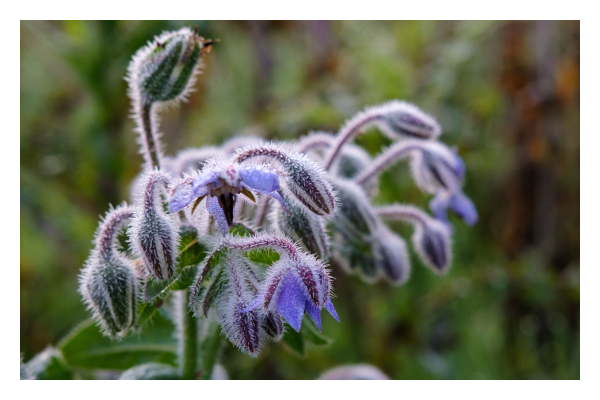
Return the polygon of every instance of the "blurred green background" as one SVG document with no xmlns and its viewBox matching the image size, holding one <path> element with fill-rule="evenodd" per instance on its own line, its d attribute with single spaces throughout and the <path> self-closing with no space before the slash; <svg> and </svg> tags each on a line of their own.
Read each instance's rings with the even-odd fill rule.
<svg viewBox="0 0 600 400">
<path fill-rule="evenodd" d="M 438 118 L 445 132 L 440 139 L 450 146 L 456 145 L 468 168 L 465 190 L 479 209 L 480 221 L 471 229 L 455 217 L 454 260 L 448 276 L 436 277 L 412 253 L 412 277 L 405 286 L 370 285 L 334 269 L 335 305 L 343 323 L 324 316 L 323 333 L 334 340 L 328 348 L 311 350 L 303 359 L 289 352 L 283 343 L 268 344 L 257 360 L 246 357 L 229 344 L 221 359 L 231 378 L 314 379 L 325 370 L 341 364 L 370 362 L 395 379 L 580 379 L 579 261 L 580 257 L 579 106 L 579 22 L 346 22 L 340 21 L 186 22 L 43 22 L 21 22 L 20 259 L 20 348 L 25 362 L 49 344 L 56 344 L 75 324 L 89 317 L 77 291 L 77 275 L 89 253 L 99 214 L 129 198 L 129 186 L 141 164 L 123 75 L 134 51 L 160 32 L 198 24 L 200 36 L 222 39 L 205 59 L 206 67 L 189 102 L 162 115 L 162 129 L 168 155 L 187 147 L 220 143 L 237 134 L 254 134 L 270 139 L 294 139 L 314 129 L 335 132 L 344 121 L 362 108 L 396 98 L 410 101 Z M 383 175 L 378 203 L 410 202 L 426 208 L 429 200 L 412 182 L 406 164 L 399 164 Z M 389 143 L 377 131 L 370 131 L 357 141 L 373 154 Z M 392 226 L 408 238 L 411 232 L 400 224 Z"/>
</svg>

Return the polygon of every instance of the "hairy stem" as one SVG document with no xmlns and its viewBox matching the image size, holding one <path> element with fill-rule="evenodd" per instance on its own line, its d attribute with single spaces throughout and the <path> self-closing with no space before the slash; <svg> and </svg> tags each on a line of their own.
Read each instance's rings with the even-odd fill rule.
<svg viewBox="0 0 600 400">
<path fill-rule="evenodd" d="M 393 145 L 376 158 L 370 166 L 370 167 L 361 173 L 355 180 L 357 184 L 362 185 L 370 179 L 384 171 L 387 168 L 394 163 L 407 156 L 414 150 L 422 150 L 424 146 L 417 141 L 411 140 L 408 140 L 400 142 Z"/>
<path fill-rule="evenodd" d="M 179 342 L 180 352 L 180 358 L 179 363 L 181 379 L 189 380 L 196 378 L 198 345 L 198 335 L 197 322 L 188 306 L 189 288 L 178 292 L 178 304 L 181 321 L 180 322 Z"/>
<path fill-rule="evenodd" d="M 138 116 L 140 132 L 145 161 L 152 170 L 155 166 L 160 168 L 159 144 L 159 140 L 154 129 L 153 124 L 152 109 L 153 103 L 143 103 L 137 112 Z"/>
<path fill-rule="evenodd" d="M 362 113 L 348 121 L 340 131 L 334 143 L 332 144 L 331 149 L 325 161 L 324 166 L 324 170 L 330 170 L 333 163 L 339 154 L 344 144 L 355 137 L 359 135 L 364 128 L 375 120 L 379 118 L 379 115 Z"/>
<path fill-rule="evenodd" d="M 400 220 L 409 222 L 413 224 L 427 225 L 428 221 L 431 219 L 425 212 L 414 206 L 410 205 L 395 204 L 386 206 L 376 207 L 375 210 L 378 216 L 384 219 L 391 220 Z"/>
<path fill-rule="evenodd" d="M 211 379 L 212 373 L 217 360 L 218 353 L 220 348 L 221 340 L 220 328 L 218 324 L 210 319 L 205 321 L 208 325 L 206 335 L 204 339 L 200 345 L 201 349 L 200 356 L 201 354 L 200 369 L 200 379 L 205 380 Z"/>
</svg>

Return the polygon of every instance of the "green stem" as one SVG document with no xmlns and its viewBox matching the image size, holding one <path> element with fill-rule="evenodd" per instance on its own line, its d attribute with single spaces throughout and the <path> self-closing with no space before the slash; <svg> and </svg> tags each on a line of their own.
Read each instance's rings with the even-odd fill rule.
<svg viewBox="0 0 600 400">
<path fill-rule="evenodd" d="M 189 289 L 179 291 L 180 311 L 181 316 L 179 344 L 180 348 L 180 369 L 181 379 L 195 379 L 197 366 L 198 336 L 197 322 L 188 306 L 189 293 Z"/>
<path fill-rule="evenodd" d="M 216 321 L 211 321 L 209 318 L 206 322 L 209 324 L 207 328 L 206 336 L 201 344 L 201 359 L 200 363 L 201 371 L 200 379 L 206 380 L 210 380 L 217 358 L 221 343 L 220 327 Z"/>
</svg>

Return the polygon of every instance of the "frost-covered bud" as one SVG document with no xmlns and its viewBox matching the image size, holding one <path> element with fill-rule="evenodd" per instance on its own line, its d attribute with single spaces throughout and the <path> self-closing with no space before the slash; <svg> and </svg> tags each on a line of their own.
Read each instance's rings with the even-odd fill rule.
<svg viewBox="0 0 600 400">
<path fill-rule="evenodd" d="M 251 147 L 243 149 L 236 154 L 234 161 L 241 163 L 255 157 L 262 157 L 279 162 L 282 166 L 284 174 L 284 182 L 287 190 L 293 195 L 291 197 L 305 206 L 316 215 L 329 216 L 334 213 L 336 206 L 336 199 L 332 188 L 322 168 L 313 160 L 306 155 L 285 149 L 283 147 L 272 145 L 264 145 Z"/>
<path fill-rule="evenodd" d="M 376 262 L 378 269 L 380 269 L 390 281 L 397 285 L 403 284 L 408 280 L 410 273 L 410 264 L 405 241 L 397 235 L 389 230 L 384 224 L 380 224 L 376 236 L 377 249 L 376 254 Z"/>
<path fill-rule="evenodd" d="M 323 373 L 318 379 L 321 380 L 390 380 L 385 374 L 375 367 L 367 364 L 360 364 L 358 365 L 352 365 L 336 367 Z"/>
<path fill-rule="evenodd" d="M 282 319 L 279 313 L 271 310 L 264 314 L 262 314 L 261 323 L 261 327 L 270 338 L 274 341 L 279 341 L 282 337 L 284 332 L 284 328 Z"/>
<path fill-rule="evenodd" d="M 418 186 L 425 191 L 434 194 L 440 188 L 452 192 L 456 192 L 461 190 L 465 172 L 465 168 L 464 163 L 455 150 L 451 149 L 439 142 L 427 142 L 420 151 L 413 151 L 411 154 L 411 171 Z"/>
<path fill-rule="evenodd" d="M 358 238 L 372 235 L 378 223 L 377 218 L 373 211 L 369 200 L 363 190 L 354 182 L 343 179 L 336 178 L 333 182 L 338 193 L 340 206 L 338 213 L 331 219 L 337 233 L 349 239 Z"/>
<path fill-rule="evenodd" d="M 233 252 L 229 252 L 225 261 L 225 271 L 227 278 L 227 282 L 225 288 L 216 301 L 217 314 L 221 323 L 223 331 L 229 340 L 237 346 L 240 350 L 249 355 L 254 357 L 258 355 L 261 345 L 261 337 L 260 333 L 261 323 L 261 317 L 256 309 L 246 312 L 241 312 L 251 301 L 254 295 L 256 289 L 247 275 L 247 267 L 239 255 Z"/>
<path fill-rule="evenodd" d="M 368 153 L 359 146 L 349 143 L 342 150 L 338 159 L 332 166 L 332 174 L 347 179 L 352 179 L 357 177 L 371 166 L 373 161 Z M 376 176 L 373 176 L 361 184 L 366 193 L 374 197 L 378 191 L 378 180 Z"/>
<path fill-rule="evenodd" d="M 407 136 L 422 139 L 436 139 L 441 133 L 441 128 L 438 122 L 434 118 L 420 110 L 419 108 L 412 104 L 404 101 L 395 100 L 366 110 L 366 112 L 376 113 L 381 116 L 376 120 L 376 125 L 388 136 L 392 139 L 396 140 Z"/>
<path fill-rule="evenodd" d="M 414 227 L 414 233 L 412 237 L 413 244 L 423 262 L 430 267 L 437 273 L 444 273 L 448 270 L 451 260 L 451 243 L 450 234 L 451 232 L 445 224 L 432 218 L 421 210 L 411 205 L 403 205 L 398 204 L 394 205 L 380 207 L 376 209 L 377 214 L 384 219 L 392 219 L 403 220 L 412 223 Z"/>
<path fill-rule="evenodd" d="M 96 236 L 95 245 L 79 277 L 79 289 L 84 301 L 100 323 L 105 334 L 112 337 L 123 337 L 134 322 L 135 316 L 138 283 L 135 274 L 132 262 L 117 250 L 116 238 L 120 228 L 133 216 L 134 208 L 125 204 L 109 211 L 99 226 Z"/>
<path fill-rule="evenodd" d="M 415 231 L 412 238 L 413 243 L 422 260 L 436 272 L 441 274 L 446 273 L 451 263 L 450 238 L 448 228 L 441 223 L 433 220 L 429 225 L 415 226 Z"/>
<path fill-rule="evenodd" d="M 296 240 L 300 240 L 306 249 L 310 252 L 317 255 L 322 259 L 327 259 L 329 256 L 329 247 L 328 240 L 323 219 L 300 206 L 292 202 L 288 201 L 287 196 L 284 196 L 284 200 L 287 205 L 288 214 L 281 208 L 274 209 L 271 215 L 272 225 L 286 235 Z"/>
<path fill-rule="evenodd" d="M 147 174 L 140 183 L 140 193 L 137 200 L 135 214 L 129 231 L 130 241 L 134 252 L 141 257 L 145 270 L 157 280 L 169 279 L 174 273 L 178 242 L 178 229 L 174 217 L 165 213 L 162 202 L 161 195 L 167 182 L 167 177 L 157 170 Z"/>
<path fill-rule="evenodd" d="M 147 104 L 154 102 L 181 101 L 189 92 L 194 83 L 193 76 L 199 72 L 202 50 L 205 45 L 204 40 L 193 31 L 186 27 L 177 31 L 171 32 L 165 32 L 137 51 L 128 67 L 128 79 L 131 94 L 139 98 L 140 103 Z"/>
</svg>

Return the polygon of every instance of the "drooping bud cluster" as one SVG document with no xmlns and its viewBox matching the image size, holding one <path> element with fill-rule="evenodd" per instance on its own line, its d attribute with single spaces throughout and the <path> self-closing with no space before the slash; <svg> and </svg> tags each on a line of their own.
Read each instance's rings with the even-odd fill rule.
<svg viewBox="0 0 600 400">
<path fill-rule="evenodd" d="M 284 336 L 284 321 L 299 332 L 306 313 L 321 331 L 321 311 L 323 307 L 339 322 L 332 300 L 332 279 L 325 264 L 328 259 L 371 282 L 383 277 L 397 286 L 407 281 L 411 272 L 406 242 L 383 222 L 393 218 L 413 223 L 412 244 L 422 261 L 437 273 L 445 273 L 450 266 L 452 229 L 445 212 L 450 208 L 472 226 L 477 220 L 477 210 L 462 190 L 466 166 L 456 151 L 437 141 L 442 129 L 435 119 L 408 102 L 394 101 L 366 109 L 347 121 L 336 136 L 318 131 L 294 143 L 266 143 L 263 139 L 249 136 L 235 137 L 219 146 L 184 150 L 174 157 L 163 156 L 156 112 L 162 105 L 183 101 L 191 91 L 194 78 L 212 41 L 206 41 L 188 28 L 162 34 L 137 52 L 128 68 L 129 91 L 146 164 L 137 179 L 134 207 L 124 205 L 109 211 L 98 229 L 95 246 L 80 276 L 80 293 L 108 335 L 121 338 L 138 319 L 135 311 L 188 286 L 195 273 L 196 277 L 189 289 L 189 305 L 198 319 L 214 313 L 226 337 L 247 355 L 257 356 L 267 339 L 278 341 Z M 379 188 L 378 176 L 385 170 L 401 159 L 410 159 L 412 175 L 420 189 L 434 196 L 429 204 L 435 219 L 411 205 L 394 205 L 375 208 L 371 203 Z M 370 127 L 377 127 L 394 142 L 376 158 L 350 141 Z M 136 370 L 123 376 L 177 376 L 174 368 L 149 364 L 147 369 Z M 131 220 L 128 233 L 131 254 L 140 258 L 131 261 L 117 246 L 117 234 Z M 181 317 L 191 331 L 196 332 L 186 303 Z M 181 368 L 189 376 L 194 376 L 194 361 Z M 276 256 L 259 258 L 256 254 L 271 249 Z M 176 298 L 188 298 L 182 292 Z"/>
<path fill-rule="evenodd" d="M 323 264 L 312 255 L 305 253 L 292 242 L 284 237 L 271 235 L 257 235 L 252 237 L 244 238 L 229 236 L 224 237 L 220 245 L 200 268 L 190 299 L 190 304 L 197 314 L 207 314 L 209 308 L 214 304 L 224 332 L 233 343 L 249 355 L 256 356 L 262 344 L 263 338 L 267 336 L 276 341 L 280 339 L 283 333 L 282 316 L 296 331 L 300 330 L 303 315 L 306 312 L 321 331 L 320 309 L 325 308 L 339 321 L 330 299 L 331 291 L 331 283 L 328 271 Z M 259 278 L 257 268 L 244 254 L 251 250 L 273 249 L 280 255 L 280 259 L 268 268 L 263 279 Z"/>
<path fill-rule="evenodd" d="M 141 258 L 143 266 L 147 273 L 157 280 L 169 279 L 174 274 L 177 246 L 178 242 L 177 225 L 172 215 L 167 215 L 164 210 L 162 197 L 168 179 L 158 169 L 147 174 L 140 183 L 140 189 L 136 205 L 136 209 L 129 233 L 130 241 L 134 252 Z"/>
<path fill-rule="evenodd" d="M 135 321 L 138 284 L 132 261 L 119 251 L 116 238 L 120 230 L 134 214 L 134 208 L 124 204 L 108 212 L 101 223 L 96 234 L 95 245 L 79 277 L 79 289 L 84 301 L 102 327 L 104 333 L 112 337 L 123 337 Z"/>
</svg>

